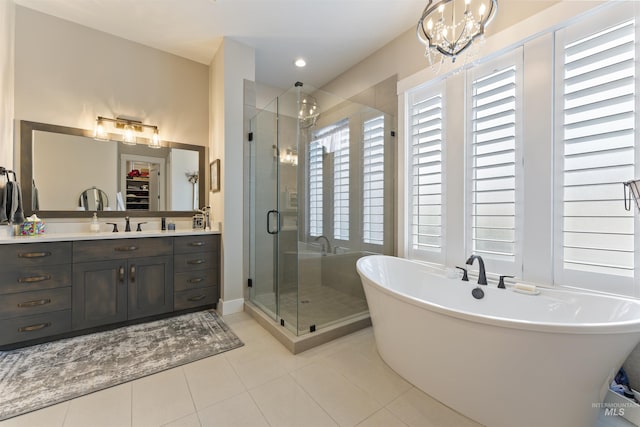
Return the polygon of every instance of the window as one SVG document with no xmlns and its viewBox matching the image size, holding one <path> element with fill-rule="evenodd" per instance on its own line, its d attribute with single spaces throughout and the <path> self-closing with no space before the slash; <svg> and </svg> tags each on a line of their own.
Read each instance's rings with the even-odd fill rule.
<svg viewBox="0 0 640 427">
<path fill-rule="evenodd" d="M 324 192 L 327 191 L 327 197 L 333 197 L 334 206 L 333 213 L 333 239 L 344 240 L 349 240 L 349 178 L 349 121 L 345 119 L 314 132 L 312 141 L 309 147 L 309 232 L 310 236 L 319 236 L 325 233 L 331 234 L 331 229 L 325 229 L 323 222 L 324 209 L 323 204 Z M 333 160 L 333 173 L 325 175 L 324 168 L 324 155 L 330 155 Z M 331 182 L 325 186 L 325 179 Z"/>
<path fill-rule="evenodd" d="M 519 259 L 519 205 L 517 201 L 522 190 L 518 184 L 522 166 L 519 149 L 520 115 L 519 109 L 520 97 L 521 50 L 517 49 L 513 54 L 469 71 L 468 75 L 470 87 L 468 101 L 469 132 L 468 137 L 468 192 L 467 196 L 468 216 L 468 251 L 482 256 L 492 271 L 505 272 L 516 275 L 521 274 L 521 263 Z"/>
<path fill-rule="evenodd" d="M 363 122 L 363 242 L 368 244 L 383 245 L 384 241 L 384 116 L 381 115 Z"/>
<path fill-rule="evenodd" d="M 333 184 L 334 206 L 334 239 L 339 240 L 349 240 L 349 204 L 350 200 L 349 187 L 350 170 L 349 159 L 349 133 L 348 122 L 344 122 L 344 124 L 336 129 L 333 153 Z"/>
<path fill-rule="evenodd" d="M 314 237 L 323 235 L 323 145 L 317 140 L 313 140 L 309 147 L 309 234 Z"/>
<path fill-rule="evenodd" d="M 636 107 L 636 56 L 635 20 L 627 18 L 604 29 L 581 26 L 563 31 L 557 45 L 557 62 L 562 65 L 557 76 L 557 100 L 556 157 L 559 168 L 557 176 L 559 201 L 556 225 L 557 250 L 560 261 L 556 267 L 556 278 L 562 284 L 596 288 L 600 290 L 631 294 L 635 266 L 635 246 L 634 211 L 624 211 L 621 183 L 635 177 Z"/>
<path fill-rule="evenodd" d="M 410 257 L 435 262 L 443 262 L 443 209 L 442 205 L 443 185 L 442 178 L 443 152 L 443 114 L 444 84 L 438 84 L 411 92 L 408 97 L 408 166 L 408 196 L 409 211 L 408 236 Z"/>
</svg>

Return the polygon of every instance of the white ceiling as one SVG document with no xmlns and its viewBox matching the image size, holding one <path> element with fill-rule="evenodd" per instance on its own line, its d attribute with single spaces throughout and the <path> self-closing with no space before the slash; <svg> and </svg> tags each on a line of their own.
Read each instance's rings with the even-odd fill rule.
<svg viewBox="0 0 640 427">
<path fill-rule="evenodd" d="M 401 34 L 415 26 L 426 4 L 427 0 L 14 0 L 17 4 L 209 65 L 224 36 L 255 48 L 256 54 L 256 81 L 283 89 L 288 88 L 298 81 L 317 87 L 321 87 Z M 297 69 L 292 62 L 298 57 L 304 57 L 309 65 L 304 69 Z"/>
</svg>

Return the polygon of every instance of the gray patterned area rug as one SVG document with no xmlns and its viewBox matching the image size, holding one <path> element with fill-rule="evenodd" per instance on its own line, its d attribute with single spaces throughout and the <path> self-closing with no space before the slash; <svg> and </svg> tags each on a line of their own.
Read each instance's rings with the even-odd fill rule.
<svg viewBox="0 0 640 427">
<path fill-rule="evenodd" d="M 6 419 L 90 393 L 236 348 L 244 344 L 213 311 L 207 310 L 165 319 L 57 341 L 5 352 L 0 351 L 0 420 Z"/>
</svg>

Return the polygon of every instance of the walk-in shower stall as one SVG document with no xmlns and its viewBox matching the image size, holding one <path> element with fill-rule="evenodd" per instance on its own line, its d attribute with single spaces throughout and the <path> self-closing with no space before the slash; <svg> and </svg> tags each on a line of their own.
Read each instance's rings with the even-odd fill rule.
<svg viewBox="0 0 640 427">
<path fill-rule="evenodd" d="M 393 158 L 394 152 L 393 117 L 376 109 L 297 83 L 294 87 L 275 99 L 250 120 L 249 146 L 250 178 L 250 252 L 249 257 L 250 301 L 276 322 L 298 336 L 315 332 L 338 323 L 369 316 L 363 289 L 355 268 L 356 260 L 367 253 L 393 253 Z"/>
</svg>

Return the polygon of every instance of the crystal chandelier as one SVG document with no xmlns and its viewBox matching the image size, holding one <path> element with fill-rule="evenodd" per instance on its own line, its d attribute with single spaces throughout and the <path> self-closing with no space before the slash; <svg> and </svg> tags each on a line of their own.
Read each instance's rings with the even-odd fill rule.
<svg viewBox="0 0 640 427">
<path fill-rule="evenodd" d="M 417 37 L 426 47 L 425 55 L 432 65 L 443 62 L 445 57 L 451 57 L 453 63 L 458 56 L 471 46 L 476 39 L 484 35 L 485 28 L 493 19 L 497 10 L 497 0 L 429 0 L 427 5 L 417 25 Z"/>
<path fill-rule="evenodd" d="M 310 95 L 302 93 L 298 105 L 299 109 L 298 114 L 298 119 L 299 119 L 301 128 L 306 129 L 314 126 L 319 115 L 318 105 L 316 99 Z"/>
</svg>

